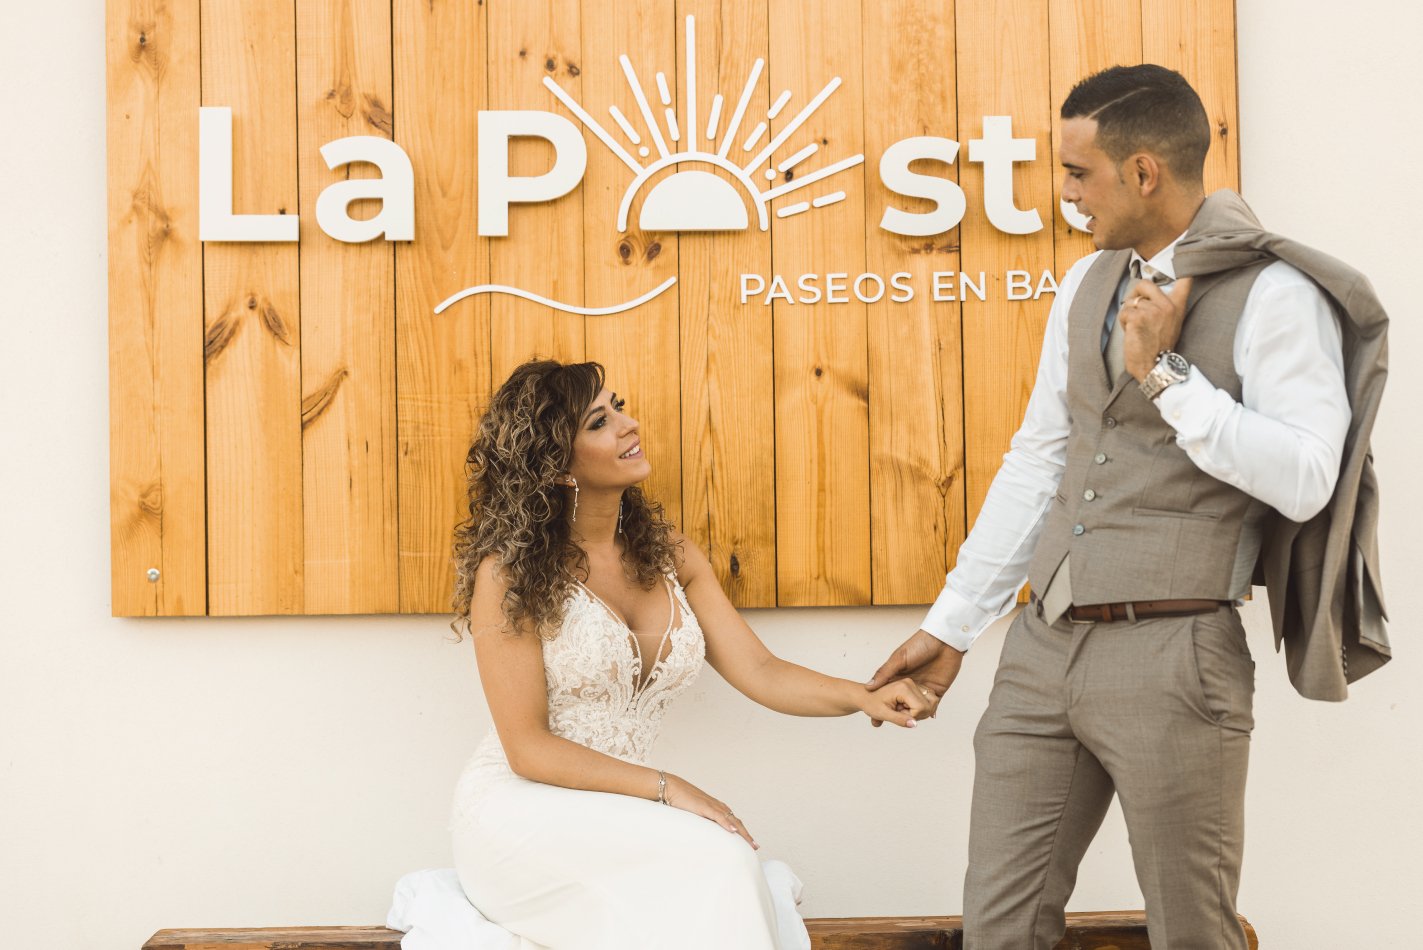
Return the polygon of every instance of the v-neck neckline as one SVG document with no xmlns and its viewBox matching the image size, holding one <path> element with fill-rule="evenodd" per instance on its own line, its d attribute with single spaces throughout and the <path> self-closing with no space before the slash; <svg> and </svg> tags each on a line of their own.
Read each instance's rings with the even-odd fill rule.
<svg viewBox="0 0 1423 950">
<path fill-rule="evenodd" d="M 638 673 L 633 682 L 634 694 L 641 694 L 650 684 L 658 668 L 663 665 L 666 658 L 662 653 L 667 647 L 679 611 L 672 582 L 664 576 L 663 585 L 668 595 L 669 609 L 668 620 L 661 637 L 651 667 L 646 666 L 640 642 L 636 633 L 622 616 L 584 582 L 575 577 L 575 583 L 618 624 L 622 627 L 631 643 L 637 661 Z M 669 648 L 666 655 L 671 656 Z"/>
</svg>

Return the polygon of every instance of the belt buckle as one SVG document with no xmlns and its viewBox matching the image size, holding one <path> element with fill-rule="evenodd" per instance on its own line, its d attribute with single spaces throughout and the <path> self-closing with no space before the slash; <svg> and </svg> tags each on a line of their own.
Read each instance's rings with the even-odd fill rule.
<svg viewBox="0 0 1423 950">
<path fill-rule="evenodd" d="M 1073 616 L 1074 611 L 1078 605 L 1070 605 L 1065 614 L 1071 623 L 1081 625 L 1088 625 L 1100 622 L 1098 618 L 1080 620 Z"/>
</svg>

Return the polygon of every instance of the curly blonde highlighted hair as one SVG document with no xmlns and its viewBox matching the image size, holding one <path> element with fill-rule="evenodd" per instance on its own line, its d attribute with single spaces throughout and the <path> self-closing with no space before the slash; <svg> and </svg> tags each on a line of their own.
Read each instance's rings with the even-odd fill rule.
<svg viewBox="0 0 1423 950">
<path fill-rule="evenodd" d="M 494 394 L 467 455 L 468 517 L 454 531 L 454 560 L 457 578 L 452 604 L 456 617 L 451 625 L 457 635 L 469 628 L 469 614 L 478 566 L 491 556 L 508 588 L 501 606 L 510 631 L 527 624 L 543 638 L 555 637 L 576 578 L 587 579 L 587 555 L 570 537 L 570 494 L 558 481 L 569 469 L 581 417 L 603 389 L 604 369 L 597 363 L 562 364 L 551 360 L 531 360 L 518 367 Z M 675 568 L 677 546 L 661 506 L 648 500 L 639 487 L 626 488 L 621 501 L 624 567 L 630 578 L 649 590 L 660 576 Z"/>
</svg>

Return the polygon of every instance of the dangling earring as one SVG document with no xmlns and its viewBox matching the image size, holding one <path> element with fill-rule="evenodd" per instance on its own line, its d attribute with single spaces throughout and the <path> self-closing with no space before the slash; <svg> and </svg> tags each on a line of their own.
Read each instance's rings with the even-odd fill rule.
<svg viewBox="0 0 1423 950">
<path fill-rule="evenodd" d="M 623 533 L 623 515 L 624 511 L 623 506 L 623 500 L 620 496 L 619 507 L 619 511 L 617 527 L 617 533 L 622 536 Z"/>
<path fill-rule="evenodd" d="M 579 494 L 579 488 L 575 477 L 569 474 L 567 484 L 574 488 L 574 498 L 572 516 L 571 521 L 576 522 Z"/>
</svg>

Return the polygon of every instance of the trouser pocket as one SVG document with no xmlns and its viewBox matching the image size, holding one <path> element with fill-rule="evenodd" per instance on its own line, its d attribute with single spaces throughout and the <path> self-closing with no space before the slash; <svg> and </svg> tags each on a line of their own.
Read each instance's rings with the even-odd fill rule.
<svg viewBox="0 0 1423 950">
<path fill-rule="evenodd" d="M 1190 617 L 1188 645 L 1194 671 L 1197 696 L 1204 714 L 1223 727 L 1246 733 L 1254 730 L 1253 701 L 1255 664 L 1250 655 L 1245 633 L 1237 611 L 1231 607 Z"/>
</svg>

